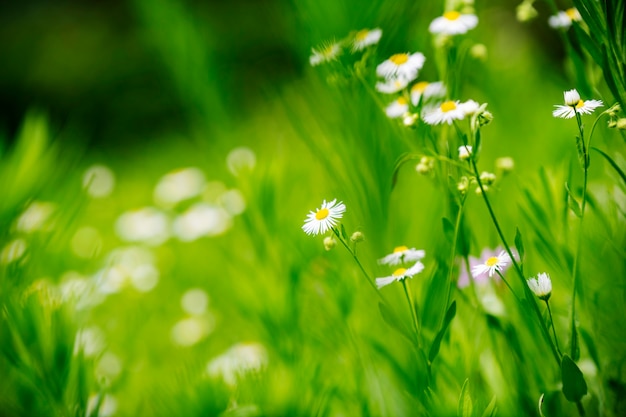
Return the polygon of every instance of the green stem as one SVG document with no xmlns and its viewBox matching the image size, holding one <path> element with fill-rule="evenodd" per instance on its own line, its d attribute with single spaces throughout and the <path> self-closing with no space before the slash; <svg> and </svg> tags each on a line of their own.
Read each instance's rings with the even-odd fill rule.
<svg viewBox="0 0 626 417">
<path fill-rule="evenodd" d="M 469 159 L 470 160 L 484 201 L 500 239 L 508 254 L 524 288 L 524 293 L 540 323 L 544 336 L 549 343 L 555 359 L 560 368 L 561 361 L 557 351 L 537 305 L 533 298 L 533 295 L 527 284 L 521 265 L 516 261 L 503 233 L 496 216 L 490 203 L 480 177 L 476 163 L 472 155 Z"/>
<path fill-rule="evenodd" d="M 456 252 L 457 242 L 462 217 L 462 213 L 466 196 L 462 195 L 461 202 L 457 214 L 456 218 L 450 258 L 448 276 L 447 282 L 448 284 L 448 289 L 447 293 L 446 302 L 444 305 L 444 315 L 442 316 L 442 320 L 444 319 L 450 300 L 453 285 L 452 280 L 453 273 L 454 269 L 454 261 L 456 256 Z"/>
<path fill-rule="evenodd" d="M 521 300 L 517 295 L 511 286 L 508 282 L 504 277 L 502 273 L 498 270 L 496 270 L 496 272 L 509 289 L 518 302 L 522 303 L 521 302 Z"/>
<path fill-rule="evenodd" d="M 370 285 L 374 290 L 379 297 L 379 298 L 383 298 L 382 297 L 375 284 L 359 260 L 355 253 L 343 239 L 337 229 L 333 227 L 332 230 L 338 239 L 348 251 L 352 256 Z"/>
<path fill-rule="evenodd" d="M 556 333 L 553 317 L 551 311 L 548 300 L 544 300 L 546 304 L 548 311 L 553 332 L 554 339 L 557 351 L 558 352 L 561 357 L 563 355 L 562 354 L 559 347 L 558 340 Z"/>
<path fill-rule="evenodd" d="M 409 290 L 407 282 L 406 283 L 407 278 L 405 277 L 402 281 L 404 291 L 411 314 L 416 337 L 416 341 L 419 349 L 421 346 L 419 337 L 420 331 L 419 323 L 412 298 Z"/>
</svg>

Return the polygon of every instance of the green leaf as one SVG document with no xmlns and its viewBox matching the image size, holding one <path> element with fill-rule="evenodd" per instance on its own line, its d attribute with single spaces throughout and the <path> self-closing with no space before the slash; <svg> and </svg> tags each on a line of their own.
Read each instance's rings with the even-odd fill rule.
<svg viewBox="0 0 626 417">
<path fill-rule="evenodd" d="M 570 352 L 571 356 L 575 361 L 579 359 L 580 353 L 579 345 L 578 340 L 578 334 L 575 322 L 575 320 L 572 320 L 571 327 L 571 333 Z"/>
<path fill-rule="evenodd" d="M 568 204 L 569 208 L 573 211 L 575 215 L 579 218 L 582 216 L 582 211 L 578 203 L 573 196 L 571 192 L 567 183 L 565 183 L 565 187 L 568 195 Z"/>
<path fill-rule="evenodd" d="M 391 189 L 395 188 L 397 181 L 400 168 L 407 162 L 413 160 L 419 160 L 421 155 L 408 153 L 400 156 L 396 162 L 393 171 L 392 176 L 392 180 Z"/>
<path fill-rule="evenodd" d="M 600 363 L 598 353 L 593 339 L 589 333 L 585 329 L 581 327 L 579 330 L 583 340 L 584 340 L 585 344 L 590 355 L 593 360 L 598 368 L 600 370 Z"/>
<path fill-rule="evenodd" d="M 538 409 L 539 411 L 540 417 L 545 417 L 542 411 L 542 408 L 544 400 L 544 396 L 543 392 L 539 399 L 538 405 Z"/>
<path fill-rule="evenodd" d="M 457 411 L 457 417 L 471 417 L 473 410 L 473 406 L 471 398 L 469 392 L 469 379 L 466 379 L 463 385 L 461 393 L 459 400 Z"/>
<path fill-rule="evenodd" d="M 495 416 L 497 412 L 496 401 L 496 396 L 494 395 L 491 400 L 490 402 L 484 411 L 482 415 L 482 417 L 493 417 Z"/>
<path fill-rule="evenodd" d="M 574 361 L 566 354 L 562 357 L 561 369 L 563 388 L 563 392 L 567 400 L 571 402 L 579 402 L 587 392 L 587 386 L 582 373 Z"/>
<path fill-rule="evenodd" d="M 451 241 L 453 239 L 454 235 L 454 226 L 451 221 L 447 218 L 443 216 L 442 221 L 444 234 L 447 240 Z"/>
<path fill-rule="evenodd" d="M 432 344 L 430 349 L 428 358 L 431 363 L 437 355 L 440 349 L 440 345 L 444 335 L 450 323 L 456 315 L 456 300 L 451 304 L 446 313 L 442 327 L 436 336 Z"/>
<path fill-rule="evenodd" d="M 343 238 L 347 243 L 349 240 L 347 233 L 343 224 L 341 224 L 341 234 Z"/>
<path fill-rule="evenodd" d="M 580 136 L 576 136 L 576 146 L 578 154 L 578 159 L 581 166 L 584 169 L 586 165 L 586 158 L 584 148 L 584 144 L 583 140 Z"/>
<path fill-rule="evenodd" d="M 592 149 L 601 154 L 614 169 L 624 182 L 625 184 L 626 182 L 626 175 L 624 172 L 614 160 L 607 154 L 601 150 L 597 148 L 593 147 L 589 148 Z"/>
<path fill-rule="evenodd" d="M 382 317 L 385 322 L 391 327 L 397 331 L 406 338 L 412 343 L 414 343 L 414 339 L 411 332 L 407 329 L 405 325 L 399 320 L 393 311 L 388 308 L 386 304 L 379 302 L 379 309 Z"/>
<path fill-rule="evenodd" d="M 521 233 L 517 227 L 516 229 L 516 233 L 514 241 L 517 250 L 520 258 L 520 262 L 523 262 L 523 260 L 525 252 Z"/>
</svg>

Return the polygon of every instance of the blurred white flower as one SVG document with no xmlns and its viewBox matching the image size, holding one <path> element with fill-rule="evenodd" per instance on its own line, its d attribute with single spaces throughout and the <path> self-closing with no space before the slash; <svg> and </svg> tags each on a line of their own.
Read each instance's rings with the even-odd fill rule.
<svg viewBox="0 0 626 417">
<path fill-rule="evenodd" d="M 262 344 L 254 343 L 242 343 L 236 344 L 222 354 L 216 357 L 209 362 L 206 369 L 209 376 L 216 378 L 221 377 L 228 386 L 235 386 L 238 380 L 247 374 L 261 371 L 267 366 L 268 360 L 268 356 L 267 351 Z"/>
<path fill-rule="evenodd" d="M 445 123 L 451 125 L 454 120 L 460 120 L 464 118 L 466 114 L 458 101 L 449 101 L 444 102 L 440 105 L 435 107 L 431 106 L 424 109 L 423 119 L 427 124 L 434 125 Z"/>
<path fill-rule="evenodd" d="M 99 327 L 95 326 L 90 326 L 79 330 L 76 335 L 74 349 L 74 354 L 78 354 L 80 351 L 86 357 L 95 357 L 103 351 L 105 347 L 105 335 Z"/>
<path fill-rule="evenodd" d="M 467 146 L 463 145 L 465 146 L 460 146 L 458 149 L 459 155 L 459 159 L 462 160 L 468 160 L 472 152 L 472 146 L 468 145 Z"/>
<path fill-rule="evenodd" d="M 376 90 L 382 93 L 387 94 L 392 94 L 397 92 L 407 87 L 409 82 L 410 81 L 403 78 L 390 78 L 383 81 L 378 81 L 375 86 Z"/>
<path fill-rule="evenodd" d="M 89 259 L 98 255 L 102 249 L 103 241 L 99 231 L 93 227 L 85 226 L 78 229 L 73 236 L 70 242 L 71 249 L 79 258 Z"/>
<path fill-rule="evenodd" d="M 409 111 L 409 105 L 407 99 L 403 97 L 399 97 L 388 105 L 385 110 L 386 115 L 390 118 L 397 118 L 401 117 Z"/>
<path fill-rule="evenodd" d="M 457 11 L 447 11 L 441 16 L 434 19 L 429 26 L 429 31 L 434 34 L 456 35 L 463 34 L 477 26 L 478 22 L 478 16 L 471 14 L 462 14 Z"/>
<path fill-rule="evenodd" d="M 117 220 L 115 226 L 118 236 L 123 240 L 129 242 L 140 242 L 152 245 L 159 245 L 165 242 L 169 237 L 169 219 L 163 212 L 153 207 L 145 207 L 143 208 L 123 213 Z"/>
<path fill-rule="evenodd" d="M 228 213 L 234 216 L 243 213 L 246 207 L 246 203 L 243 195 L 238 189 L 232 189 L 225 192 L 221 195 L 219 199 L 221 204 Z"/>
<path fill-rule="evenodd" d="M 527 280 L 528 285 L 532 291 L 539 299 L 547 301 L 550 298 L 552 290 L 552 285 L 550 277 L 547 273 L 539 273 L 536 278 L 531 278 Z"/>
<path fill-rule="evenodd" d="M 8 264 L 18 260 L 23 257 L 26 251 L 27 247 L 26 241 L 24 239 L 18 238 L 6 244 L 0 253 L 0 262 L 4 264 Z"/>
<path fill-rule="evenodd" d="M 212 332 L 214 326 L 213 321 L 211 316 L 205 315 L 185 318 L 179 321 L 172 327 L 171 334 L 172 341 L 177 345 L 185 347 L 194 345 L 203 339 Z"/>
<path fill-rule="evenodd" d="M 111 194 L 115 186 L 115 176 L 112 170 L 106 166 L 102 165 L 93 165 L 86 170 L 83 176 L 83 180 L 82 184 L 88 194 L 94 198 L 101 198 L 106 197 Z"/>
<path fill-rule="evenodd" d="M 219 235 L 227 231 L 232 225 L 232 217 L 225 209 L 205 203 L 196 203 L 175 219 L 173 225 L 173 231 L 177 238 L 182 241 L 192 241 L 204 236 L 214 236 Z"/>
<path fill-rule="evenodd" d="M 256 163 L 256 156 L 254 152 L 249 148 L 245 147 L 238 147 L 231 150 L 228 154 L 226 160 L 227 166 L 232 175 L 237 176 L 243 172 L 249 171 L 248 172 L 252 171 L 255 167 Z"/>
<path fill-rule="evenodd" d="M 582 17 L 576 8 L 570 8 L 564 11 L 559 11 L 556 15 L 550 16 L 548 20 L 549 26 L 555 29 L 566 29 L 570 27 L 574 21 L 578 22 L 582 21 Z"/>
<path fill-rule="evenodd" d="M 101 398 L 101 394 L 94 394 L 89 397 L 87 408 L 86 415 L 92 417 L 109 417 L 115 414 L 117 410 L 117 400 L 112 395 L 108 394 Z M 99 408 L 97 414 L 94 414 L 98 405 L 99 403 Z"/>
<path fill-rule="evenodd" d="M 18 218 L 16 224 L 17 232 L 30 233 L 40 230 L 45 230 L 50 227 L 49 220 L 51 216 L 56 209 L 56 205 L 52 203 L 48 202 L 33 201 Z"/>
<path fill-rule="evenodd" d="M 202 289 L 198 288 L 194 288 L 186 291 L 183 295 L 181 299 L 181 306 L 185 312 L 191 315 L 200 315 L 204 314 L 207 310 L 209 299 L 207 293 Z"/>
<path fill-rule="evenodd" d="M 403 263 L 409 263 L 423 259 L 425 255 L 425 250 L 417 250 L 414 248 L 409 248 L 406 246 L 399 246 L 394 249 L 392 253 L 378 260 L 378 264 L 393 265 L 397 265 Z"/>
<path fill-rule="evenodd" d="M 443 82 L 434 82 L 430 83 L 425 81 L 421 81 L 413 85 L 410 90 L 410 95 L 411 101 L 414 106 L 418 105 L 420 101 L 426 101 L 431 98 L 443 98 L 446 94 L 447 90 Z"/>
<path fill-rule="evenodd" d="M 122 363 L 118 356 L 110 351 L 105 351 L 100 357 L 96 365 L 95 372 L 97 376 L 111 380 L 115 379 L 122 371 Z"/>
<path fill-rule="evenodd" d="M 116 293 L 120 291 L 129 284 L 137 290 L 141 292 L 147 292 L 152 290 L 158 283 L 160 273 L 155 264 L 154 256 L 150 250 L 146 248 L 137 246 L 130 246 L 113 250 L 107 257 L 106 261 L 106 266 L 97 273 L 95 278 L 100 292 L 106 294 Z"/>
<path fill-rule="evenodd" d="M 329 42 L 324 44 L 317 48 L 312 48 L 312 54 L 309 59 L 310 65 L 312 66 L 316 66 L 322 63 L 327 62 L 334 60 L 341 54 L 342 50 L 340 45 L 336 42 Z"/>
<path fill-rule="evenodd" d="M 369 46 L 374 45 L 378 43 L 382 35 L 382 30 L 378 28 L 368 30 L 370 29 L 364 29 L 357 32 L 354 37 L 352 44 L 352 51 L 360 51 L 364 49 Z"/>
<path fill-rule="evenodd" d="M 164 175 L 157 184 L 154 191 L 154 196 L 155 202 L 159 205 L 167 208 L 172 207 L 182 201 L 198 196 L 202 191 L 205 184 L 205 175 L 200 169 L 193 167 L 189 167 L 176 170 Z"/>
<path fill-rule="evenodd" d="M 417 77 L 419 71 L 424 65 L 426 58 L 421 52 L 417 52 L 413 53 L 401 53 L 395 54 L 377 66 L 376 72 L 379 77 L 383 77 L 387 79 L 401 79 L 409 82 L 413 80 Z"/>
</svg>

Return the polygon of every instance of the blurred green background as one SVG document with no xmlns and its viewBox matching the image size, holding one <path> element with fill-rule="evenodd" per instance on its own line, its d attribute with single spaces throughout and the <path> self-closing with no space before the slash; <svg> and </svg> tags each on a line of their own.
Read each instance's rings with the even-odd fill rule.
<svg viewBox="0 0 626 417">
<path fill-rule="evenodd" d="M 359 247 L 359 258 L 373 277 L 389 273 L 375 261 L 401 244 L 426 249 L 426 272 L 412 282 L 427 338 L 432 341 L 444 312 L 438 283 L 446 277 L 450 244 L 440 229 L 447 202 L 437 185 L 405 164 L 393 189 L 391 179 L 395 163 L 402 153 L 420 151 L 424 139 L 387 118 L 378 104 L 360 83 L 328 84 L 325 71 L 307 64 L 313 46 L 363 28 L 381 27 L 383 34 L 374 63 L 400 51 L 421 51 L 428 57 L 419 79 L 437 80 L 429 22 L 444 11 L 443 3 L 407 1 L 228 1 L 119 0 L 115 1 L 29 1 L 0 5 L 0 89 L 1 187 L 5 192 L 0 207 L 3 253 L 1 299 L 3 305 L 0 416 L 92 415 L 264 415 L 268 416 L 455 415 L 463 383 L 468 378 L 477 417 L 496 396 L 500 415 L 536 415 L 539 395 L 546 393 L 546 415 L 571 415 L 576 408 L 560 397 L 559 374 L 532 326 L 515 307 L 502 316 L 477 309 L 467 292 L 456 296 L 459 312 L 430 372 L 405 339 L 380 316 L 378 300 L 343 247 L 326 253 L 320 237 L 308 237 L 300 229 L 305 216 L 325 199 L 339 198 L 349 207 L 343 222 L 349 233 L 361 229 L 367 238 Z M 540 16 L 526 24 L 516 21 L 514 1 L 477 1 L 480 24 L 465 37 L 486 47 L 486 57 L 468 57 L 460 73 L 459 99 L 486 102 L 495 120 L 485 128 L 481 168 L 493 171 L 496 157 L 513 156 L 516 170 L 503 180 L 492 200 L 511 241 L 518 226 L 525 236 L 528 274 L 549 270 L 553 276 L 555 327 L 567 340 L 571 283 L 569 271 L 575 244 L 563 183 L 581 185 L 575 146 L 576 124 L 550 116 L 566 89 L 582 88 L 567 60 L 561 36 L 545 23 L 552 10 L 544 1 L 535 4 Z M 591 165 L 590 188 L 596 203 L 588 216 L 581 276 L 594 277 L 581 284 L 580 324 L 591 341 L 582 347 L 582 356 L 594 370 L 586 375 L 592 394 L 586 399 L 589 415 L 620 414 L 624 409 L 625 375 L 624 186 L 600 157 Z M 468 201 L 466 220 L 472 256 L 499 243 L 481 200 Z M 202 190 L 190 197 L 165 203 L 154 195 L 166 175 L 192 167 Z M 202 237 L 172 231 L 198 203 L 215 217 Z M 623 165 L 624 138 L 600 122 L 593 142 Z M 380 292 L 407 328 L 411 323 L 399 285 Z M 20 217 L 35 202 L 50 202 L 50 211 L 38 227 L 20 227 Z M 146 230 L 121 217 L 148 207 L 148 232 L 163 228 L 165 234 L 147 239 L 128 237 Z M 597 71 L 589 71 L 594 98 L 614 102 Z M 112 172 L 112 191 L 95 196 L 90 189 Z M 232 361 L 263 372 L 227 377 Z M 513 299 L 501 286 L 492 289 L 507 306 Z M 93 165 L 106 167 L 103 174 L 84 176 Z"/>
</svg>

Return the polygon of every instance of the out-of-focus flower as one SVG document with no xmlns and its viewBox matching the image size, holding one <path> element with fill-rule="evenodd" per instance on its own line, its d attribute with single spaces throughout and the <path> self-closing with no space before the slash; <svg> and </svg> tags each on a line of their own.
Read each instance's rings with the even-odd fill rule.
<svg viewBox="0 0 626 417">
<path fill-rule="evenodd" d="M 555 29 L 566 29 L 570 27 L 574 21 L 578 22 L 582 21 L 582 17 L 576 8 L 571 8 L 564 11 L 559 11 L 556 15 L 550 16 L 548 20 L 549 26 Z"/>
<path fill-rule="evenodd" d="M 459 155 L 459 159 L 462 160 L 467 160 L 470 158 L 472 151 L 472 146 L 468 145 L 463 145 L 458 148 Z"/>
<path fill-rule="evenodd" d="M 83 186 L 91 197 L 96 198 L 101 198 L 106 197 L 111 194 L 115 186 L 115 176 L 112 170 L 106 166 L 102 165 L 93 165 L 86 170 L 83 176 Z"/>
<path fill-rule="evenodd" d="M 399 268 L 394 271 L 391 276 L 377 278 L 375 279 L 378 290 L 379 289 L 395 281 L 401 281 L 406 278 L 411 278 L 415 275 L 419 273 L 424 270 L 424 265 L 418 260 L 414 265 L 408 268 Z"/>
<path fill-rule="evenodd" d="M 480 263 L 472 267 L 472 273 L 474 277 L 480 276 L 487 272 L 489 277 L 491 277 L 497 272 L 503 273 L 505 267 L 511 263 L 511 259 L 506 251 L 502 251 L 496 256 L 491 256 L 486 259 L 483 263 Z"/>
<path fill-rule="evenodd" d="M 343 217 L 343 214 L 346 210 L 346 206 L 341 202 L 337 203 L 336 199 L 329 202 L 323 201 L 322 206 L 318 209 L 309 213 L 302 228 L 307 234 L 312 235 L 324 234 L 338 223 L 338 220 Z"/>
<path fill-rule="evenodd" d="M 424 109 L 423 119 L 427 124 L 434 125 L 445 123 L 451 125 L 454 120 L 462 120 L 466 114 L 464 110 L 460 105 L 459 101 L 451 101 L 449 100 L 436 107 L 429 107 Z"/>
<path fill-rule="evenodd" d="M 170 222 L 166 214 L 153 207 L 145 207 L 143 208 L 125 212 L 117 220 L 115 226 L 116 231 L 119 237 L 125 241 L 130 242 L 140 242 L 152 245 L 159 245 L 165 242 L 170 236 L 169 227 Z"/>
<path fill-rule="evenodd" d="M 414 248 L 409 248 L 406 246 L 399 246 L 394 249 L 392 253 L 378 260 L 378 264 L 391 265 L 397 265 L 403 263 L 409 263 L 423 259 L 425 255 L 425 250 L 418 250 Z"/>
<path fill-rule="evenodd" d="M 383 81 L 378 81 L 375 86 L 376 90 L 382 93 L 389 94 L 397 93 L 398 91 L 402 90 L 408 86 L 409 80 L 402 78 L 390 78 Z"/>
<path fill-rule="evenodd" d="M 402 117 L 406 113 L 407 113 L 409 109 L 409 105 L 407 99 L 404 97 L 399 97 L 387 106 L 385 110 L 386 115 L 390 118 L 397 118 Z"/>
<path fill-rule="evenodd" d="M 215 378 L 222 378 L 226 384 L 232 387 L 236 386 L 237 382 L 248 374 L 262 371 L 267 366 L 268 360 L 268 356 L 267 351 L 262 344 L 254 343 L 239 343 L 234 345 L 225 352 L 211 360 L 207 365 L 206 370 L 208 375 Z"/>
<path fill-rule="evenodd" d="M 426 58 L 421 52 L 417 52 L 413 53 L 400 53 L 392 55 L 390 58 L 378 65 L 376 71 L 378 76 L 388 79 L 402 79 L 408 81 L 414 80 L 417 76 L 419 71 L 423 66 Z"/>
<path fill-rule="evenodd" d="M 342 52 L 341 46 L 336 42 L 331 42 L 324 44 L 318 48 L 312 48 L 312 54 L 309 59 L 310 65 L 312 66 L 316 66 L 323 63 L 335 60 Z"/>
<path fill-rule="evenodd" d="M 478 22 L 478 17 L 473 14 L 462 14 L 457 11 L 447 11 L 441 16 L 434 19 L 429 26 L 429 31 L 434 34 L 454 35 L 463 34 L 477 26 Z"/>
<path fill-rule="evenodd" d="M 193 205 L 175 219 L 173 223 L 173 231 L 176 237 L 182 241 L 192 241 L 204 236 L 217 236 L 227 231 L 232 225 L 232 217 L 226 209 L 201 202 Z"/>
<path fill-rule="evenodd" d="M 23 257 L 26 251 L 27 247 L 26 241 L 24 239 L 18 238 L 6 244 L 0 253 L 0 263 L 7 264 L 11 263 L 18 260 Z"/>
<path fill-rule="evenodd" d="M 413 105 L 417 106 L 420 101 L 427 101 L 431 98 L 443 98 L 446 94 L 447 90 L 443 82 L 434 82 L 430 83 L 425 81 L 421 81 L 413 85 L 410 90 L 410 98 Z"/>
<path fill-rule="evenodd" d="M 238 147 L 231 150 L 228 154 L 226 160 L 227 166 L 232 175 L 237 176 L 244 172 L 251 172 L 255 168 L 256 164 L 256 156 L 254 152 L 249 148 L 245 147 Z"/>
<path fill-rule="evenodd" d="M 358 31 L 355 35 L 352 43 L 352 47 L 353 51 L 361 51 L 369 46 L 377 44 L 379 42 L 382 35 L 382 31 L 379 27 L 374 29 L 365 29 Z"/>
<path fill-rule="evenodd" d="M 205 184 L 205 175 L 200 169 L 193 167 L 189 167 L 176 170 L 166 174 L 160 179 L 155 188 L 154 193 L 154 198 L 156 203 L 164 207 L 172 207 L 182 201 L 198 196 L 202 191 Z"/>
<path fill-rule="evenodd" d="M 56 204 L 48 202 L 33 201 L 22 213 L 18 218 L 16 222 L 16 230 L 25 233 L 31 233 L 40 230 L 47 230 L 50 226 L 50 218 L 56 209 Z"/>
</svg>

